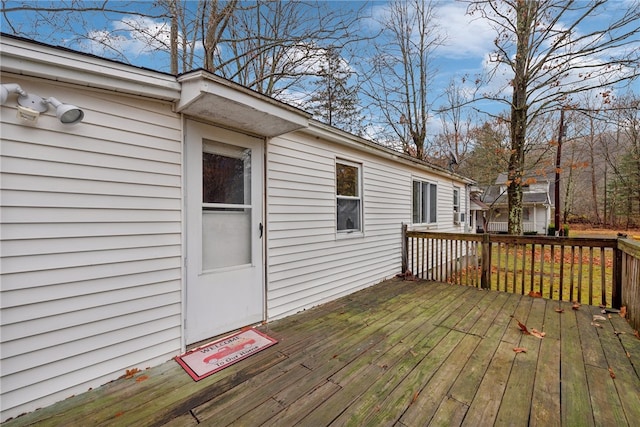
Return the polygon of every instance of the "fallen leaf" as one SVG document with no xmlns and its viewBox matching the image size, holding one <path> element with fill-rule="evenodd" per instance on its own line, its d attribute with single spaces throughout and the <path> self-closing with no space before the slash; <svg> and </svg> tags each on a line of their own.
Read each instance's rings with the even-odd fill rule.
<svg viewBox="0 0 640 427">
<path fill-rule="evenodd" d="M 519 347 L 515 347 L 514 349 L 513 347 L 513 351 L 516 353 L 525 353 L 527 352 L 526 348 Z"/>
<path fill-rule="evenodd" d="M 606 321 L 607 320 L 604 316 L 598 315 L 593 315 L 593 321 L 598 321 L 598 320 L 602 321 Z"/>
<path fill-rule="evenodd" d="M 573 310 L 579 310 L 579 309 L 581 305 L 579 302 L 575 301 L 574 300 L 572 307 Z"/>
<path fill-rule="evenodd" d="M 130 379 L 137 373 L 141 371 L 137 368 L 132 368 L 134 369 L 127 369 L 125 374 L 119 378 Z"/>
<path fill-rule="evenodd" d="M 414 394 L 413 398 L 411 402 L 411 404 L 415 403 L 415 402 L 417 399 L 419 395 L 419 391 L 416 391 Z"/>
<path fill-rule="evenodd" d="M 622 335 L 620 334 L 625 334 L 625 332 L 624 331 L 620 331 L 614 330 L 614 334 L 617 336 Z"/>
<path fill-rule="evenodd" d="M 609 314 L 607 315 L 608 319 L 612 319 L 612 318 L 611 314 Z"/>
<path fill-rule="evenodd" d="M 531 297 L 536 298 L 542 298 L 542 296 L 541 292 L 537 291 L 530 291 L 528 295 Z"/>
<path fill-rule="evenodd" d="M 530 335 L 530 333 L 526 326 L 514 317 L 514 319 L 518 324 L 518 326 L 522 333 L 523 333 L 526 335 Z"/>
<path fill-rule="evenodd" d="M 543 338 L 546 334 L 545 332 L 542 332 L 535 329 L 532 329 L 530 333 L 532 335 L 539 338 Z"/>
<path fill-rule="evenodd" d="M 602 328 L 604 327 L 600 324 L 596 322 L 591 322 L 591 325 L 597 327 Z"/>
<path fill-rule="evenodd" d="M 116 413 L 114 417 L 116 418 L 121 416 L 125 413 L 121 411 L 121 412 Z"/>
<path fill-rule="evenodd" d="M 558 313 L 563 313 L 564 311 L 564 309 L 559 307 L 554 310 Z"/>
<path fill-rule="evenodd" d="M 619 315 L 623 318 L 627 317 L 626 316 L 627 310 L 626 306 L 622 306 L 620 309 Z"/>
<path fill-rule="evenodd" d="M 612 368 L 607 369 L 609 370 L 610 377 L 613 379 L 617 378 L 616 377 L 614 372 Z"/>
<path fill-rule="evenodd" d="M 142 375 L 137 378 L 136 377 L 136 382 L 139 382 L 137 383 L 147 380 L 149 377 L 147 375 Z"/>
<path fill-rule="evenodd" d="M 631 358 L 630 352 L 628 351 L 626 351 L 626 356 L 629 358 Z"/>
<path fill-rule="evenodd" d="M 634 334 L 634 336 L 639 339 L 640 339 L 640 334 L 637 329 L 636 331 L 635 329 Z"/>
</svg>

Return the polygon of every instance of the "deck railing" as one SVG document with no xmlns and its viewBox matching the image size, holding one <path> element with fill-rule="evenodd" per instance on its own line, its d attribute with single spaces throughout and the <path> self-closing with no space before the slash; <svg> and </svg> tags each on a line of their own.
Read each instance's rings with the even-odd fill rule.
<svg viewBox="0 0 640 427">
<path fill-rule="evenodd" d="M 640 328 L 640 242 L 621 238 L 586 238 L 448 233 L 410 231 L 403 225 L 403 271 L 422 279 L 453 283 L 510 292 L 619 309 L 625 305 L 628 318 L 635 329 Z"/>
</svg>

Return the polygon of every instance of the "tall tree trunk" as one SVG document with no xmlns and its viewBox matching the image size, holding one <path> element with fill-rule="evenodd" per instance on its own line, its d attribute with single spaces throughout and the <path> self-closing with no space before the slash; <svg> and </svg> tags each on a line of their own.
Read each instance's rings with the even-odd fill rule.
<svg viewBox="0 0 640 427">
<path fill-rule="evenodd" d="M 526 135 L 528 112 L 527 98 L 528 78 L 527 71 L 529 50 L 529 38 L 532 30 L 531 17 L 536 15 L 530 9 L 535 8 L 535 1 L 525 0 L 517 2 L 517 43 L 513 83 L 513 95 L 511 109 L 511 153 L 509 158 L 508 175 L 508 186 L 507 190 L 509 210 L 508 223 L 508 233 L 514 235 L 522 235 L 523 199 L 522 191 L 524 168 L 524 151 L 526 140 Z"/>
</svg>

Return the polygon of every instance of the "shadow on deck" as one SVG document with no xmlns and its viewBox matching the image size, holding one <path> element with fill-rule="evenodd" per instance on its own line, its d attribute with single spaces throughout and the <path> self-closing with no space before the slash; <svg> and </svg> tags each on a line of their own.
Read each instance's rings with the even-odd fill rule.
<svg viewBox="0 0 640 427">
<path fill-rule="evenodd" d="M 594 322 L 593 315 L 602 315 L 597 307 L 583 306 L 573 311 L 570 303 L 424 281 L 414 282 L 394 279 L 307 311 L 260 327 L 280 343 L 196 383 L 173 361 L 141 372 L 129 379 L 122 379 L 5 423 L 6 427 L 29 425 L 177 425 L 275 425 L 280 426 L 369 425 L 423 426 L 428 425 L 633 425 L 640 417 L 640 342 L 624 319 L 616 314 Z M 515 319 L 546 334 L 542 339 L 522 334 Z M 516 346 L 527 349 L 525 353 L 515 353 Z"/>
</svg>

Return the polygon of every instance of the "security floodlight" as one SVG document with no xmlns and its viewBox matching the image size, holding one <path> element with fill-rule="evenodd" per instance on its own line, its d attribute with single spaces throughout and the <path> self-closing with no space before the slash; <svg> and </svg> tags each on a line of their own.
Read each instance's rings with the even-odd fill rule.
<svg viewBox="0 0 640 427">
<path fill-rule="evenodd" d="M 56 115 L 60 122 L 64 124 L 74 124 L 81 121 L 84 116 L 84 112 L 79 108 L 73 105 L 69 104 L 64 104 L 60 102 L 60 101 L 53 97 L 50 97 L 45 100 L 41 101 L 44 105 L 49 104 L 53 105 L 56 109 Z"/>
<path fill-rule="evenodd" d="M 56 108 L 56 115 L 59 121 L 64 124 L 74 124 L 80 122 L 84 117 L 84 113 L 81 109 L 74 105 L 68 104 L 64 104 L 54 97 L 44 99 L 40 96 L 28 93 L 17 84 L 13 83 L 9 83 L 0 85 L 0 105 L 4 105 L 10 94 L 18 94 L 17 102 L 18 104 L 18 110 L 17 117 L 24 121 L 34 124 L 36 123 L 40 114 L 46 112 L 49 108 L 49 104 Z"/>
<path fill-rule="evenodd" d="M 8 98 L 9 94 L 17 93 L 21 96 L 27 96 L 27 94 L 18 84 L 13 83 L 9 84 L 2 84 L 0 90 L 0 105 L 4 105 Z"/>
</svg>

